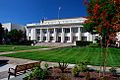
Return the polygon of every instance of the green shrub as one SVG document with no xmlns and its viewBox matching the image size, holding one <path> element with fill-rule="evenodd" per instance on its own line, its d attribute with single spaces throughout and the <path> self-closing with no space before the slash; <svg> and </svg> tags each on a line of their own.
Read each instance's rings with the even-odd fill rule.
<svg viewBox="0 0 120 80">
<path fill-rule="evenodd" d="M 62 72 L 63 74 L 68 65 L 69 64 L 63 61 L 62 63 L 60 62 L 58 62 L 59 66 L 59 68 Z"/>
<path fill-rule="evenodd" d="M 76 41 L 76 46 L 86 46 L 92 43 L 91 41 Z"/>
<path fill-rule="evenodd" d="M 33 80 L 37 79 L 40 80 L 44 80 L 45 79 L 48 74 L 49 76 L 48 68 L 48 64 L 45 64 L 45 68 L 43 69 L 39 66 L 35 67 L 29 74 L 28 76 L 23 79 L 24 80 Z"/>
<path fill-rule="evenodd" d="M 74 76 L 78 76 L 80 72 L 84 72 L 88 71 L 87 65 L 90 63 L 86 60 L 84 61 L 82 61 L 75 65 L 73 69 L 72 68 L 72 73 Z"/>
<path fill-rule="evenodd" d="M 117 73 L 116 74 L 117 70 L 116 69 L 118 68 L 112 67 L 108 70 L 113 74 L 111 75 L 116 75 Z"/>
<path fill-rule="evenodd" d="M 99 47 L 98 43 L 92 43 L 87 46 L 90 47 L 94 48 Z"/>
<path fill-rule="evenodd" d="M 80 69 L 79 68 L 76 64 L 72 70 L 72 75 L 76 77 L 79 75 L 80 71 Z"/>
</svg>

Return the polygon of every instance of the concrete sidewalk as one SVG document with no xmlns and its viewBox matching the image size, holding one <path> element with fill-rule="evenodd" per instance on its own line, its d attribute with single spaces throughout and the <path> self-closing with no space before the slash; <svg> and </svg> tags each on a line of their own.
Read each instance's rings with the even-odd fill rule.
<svg viewBox="0 0 120 80">
<path fill-rule="evenodd" d="M 0 52 L 0 55 L 5 54 L 10 54 L 20 52 L 28 52 L 41 50 L 46 50 L 55 49 L 53 48 L 41 48 L 37 49 L 33 49 L 29 50 L 24 50 L 12 51 L 4 52 Z"/>
</svg>

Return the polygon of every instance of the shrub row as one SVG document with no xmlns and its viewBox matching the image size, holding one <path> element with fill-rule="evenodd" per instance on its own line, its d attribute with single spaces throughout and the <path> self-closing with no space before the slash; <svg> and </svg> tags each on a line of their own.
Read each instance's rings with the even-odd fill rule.
<svg viewBox="0 0 120 80">
<path fill-rule="evenodd" d="M 91 44 L 93 42 L 89 41 L 76 41 L 76 46 L 86 46 Z"/>
</svg>

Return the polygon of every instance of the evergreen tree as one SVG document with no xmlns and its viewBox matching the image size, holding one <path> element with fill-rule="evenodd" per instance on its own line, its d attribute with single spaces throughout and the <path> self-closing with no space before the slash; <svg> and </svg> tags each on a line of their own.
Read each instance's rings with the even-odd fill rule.
<svg viewBox="0 0 120 80">
<path fill-rule="evenodd" d="M 2 44 L 4 35 L 4 28 L 2 28 L 2 24 L 0 22 L 0 44 Z"/>
</svg>

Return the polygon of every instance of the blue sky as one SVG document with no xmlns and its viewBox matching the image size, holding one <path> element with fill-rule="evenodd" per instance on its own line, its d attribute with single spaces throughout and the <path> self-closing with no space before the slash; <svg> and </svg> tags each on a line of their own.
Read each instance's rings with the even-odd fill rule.
<svg viewBox="0 0 120 80">
<path fill-rule="evenodd" d="M 61 7 L 60 14 L 60 18 L 69 18 L 76 17 L 87 16 L 86 6 L 84 5 L 83 0 L 0 0 L 0 22 L 3 23 L 10 22 L 24 25 L 28 23 L 36 23 L 40 21 L 43 17 L 47 17 L 47 19 L 57 19 L 58 13 L 58 9 L 60 5 Z"/>
</svg>

